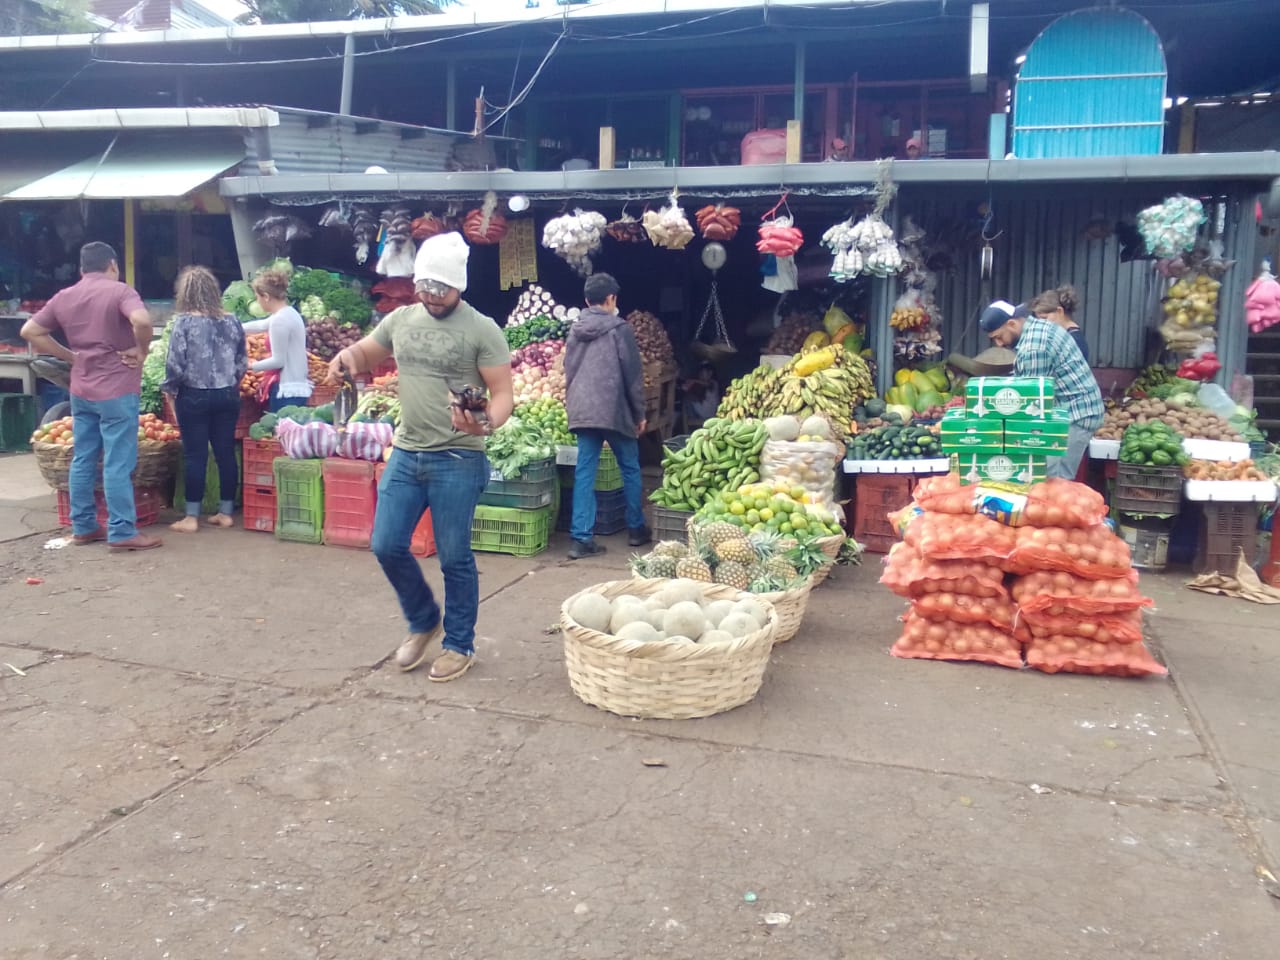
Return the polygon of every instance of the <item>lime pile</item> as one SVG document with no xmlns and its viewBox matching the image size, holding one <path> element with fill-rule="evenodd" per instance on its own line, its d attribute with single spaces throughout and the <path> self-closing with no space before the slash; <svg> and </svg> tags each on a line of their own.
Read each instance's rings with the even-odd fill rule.
<svg viewBox="0 0 1280 960">
<path fill-rule="evenodd" d="M 563 403 L 554 397 L 544 396 L 536 400 L 521 405 L 513 412 L 522 422 L 539 427 L 549 438 L 551 443 L 563 445 L 572 445 L 576 443 L 576 439 L 568 429 L 567 412 Z"/>
<path fill-rule="evenodd" d="M 835 517 L 826 509 L 812 504 L 810 494 L 801 486 L 791 486 L 780 482 L 775 484 L 761 483 L 750 484 L 716 494 L 698 514 L 699 520 L 728 522 L 750 531 L 771 531 L 783 536 L 794 536 L 798 538 L 819 538 L 841 533 L 841 528 Z"/>
</svg>

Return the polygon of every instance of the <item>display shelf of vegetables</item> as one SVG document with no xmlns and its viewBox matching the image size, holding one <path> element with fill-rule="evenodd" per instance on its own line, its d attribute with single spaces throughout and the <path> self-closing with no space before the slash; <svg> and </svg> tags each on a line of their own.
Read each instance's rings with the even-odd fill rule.
<svg viewBox="0 0 1280 960">
<path fill-rule="evenodd" d="M 850 474 L 863 473 L 927 473 L 946 472 L 949 468 L 949 459 L 942 453 L 941 443 L 933 428 L 925 426 L 890 424 L 859 433 L 849 439 L 843 471 Z"/>
<path fill-rule="evenodd" d="M 548 315 L 538 315 L 526 323 L 504 328 L 504 335 L 510 348 L 515 352 L 527 346 L 548 341 L 563 341 L 566 337 L 573 320 L 556 318 Z"/>
</svg>

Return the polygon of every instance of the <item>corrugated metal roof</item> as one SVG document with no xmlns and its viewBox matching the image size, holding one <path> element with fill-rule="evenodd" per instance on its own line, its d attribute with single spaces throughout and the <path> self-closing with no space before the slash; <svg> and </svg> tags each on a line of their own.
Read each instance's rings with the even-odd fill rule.
<svg viewBox="0 0 1280 960">
<path fill-rule="evenodd" d="M 391 172 L 425 172 L 446 170 L 451 151 L 461 134 L 340 116 L 281 110 L 279 125 L 271 129 L 269 139 L 271 154 L 280 175 L 333 174 L 363 173 L 370 166 L 380 166 Z M 260 158 L 257 141 L 251 132 L 245 132 L 246 159 L 257 162 Z"/>
<path fill-rule="evenodd" d="M 1013 153 L 1022 158 L 1121 156 L 1162 153 L 1164 134 L 1164 105 L 1167 69 L 1160 40 L 1148 22 L 1136 13 L 1121 9 L 1092 9 L 1073 12 L 1056 20 L 1033 42 L 1015 85 L 1013 113 Z"/>
<path fill-rule="evenodd" d="M 122 134 L 104 155 L 94 155 L 7 192 L 4 198 L 34 200 L 69 199 L 169 198 L 183 196 L 245 159 L 243 147 L 234 139 L 185 136 L 172 138 L 150 137 L 129 138 Z"/>
</svg>

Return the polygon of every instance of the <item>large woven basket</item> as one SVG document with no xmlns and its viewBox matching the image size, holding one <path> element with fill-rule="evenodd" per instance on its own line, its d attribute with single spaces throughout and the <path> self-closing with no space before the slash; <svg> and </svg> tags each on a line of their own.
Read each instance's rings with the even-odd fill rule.
<svg viewBox="0 0 1280 960">
<path fill-rule="evenodd" d="M 611 600 L 625 594 L 648 598 L 672 581 L 665 579 L 635 579 L 597 584 L 567 599 L 561 607 L 560 621 L 565 645 L 565 660 L 571 688 L 582 701 L 621 716 L 666 719 L 685 719 L 708 716 L 737 707 L 751 700 L 761 686 L 778 624 L 777 612 L 767 600 L 761 600 L 770 620 L 763 629 L 731 642 L 703 644 L 662 641 L 646 643 L 625 640 L 583 627 L 572 620 L 567 611 L 577 596 L 590 591 Z M 723 585 L 705 584 L 705 599 L 739 599 L 748 595 Z"/>
<path fill-rule="evenodd" d="M 812 578 L 813 586 L 817 586 L 826 580 L 834 567 L 841 548 L 845 542 L 846 536 L 842 533 L 815 540 L 816 544 L 829 559 L 813 573 Z"/>
<path fill-rule="evenodd" d="M 180 441 L 165 441 L 139 440 L 137 466 L 132 477 L 136 487 L 154 487 L 163 486 L 175 475 L 182 451 Z"/>
<path fill-rule="evenodd" d="M 784 591 L 753 594 L 757 599 L 766 600 L 772 605 L 778 615 L 778 625 L 773 644 L 783 643 L 793 638 L 799 630 L 805 614 L 813 582 L 811 577 L 800 585 Z"/>
<path fill-rule="evenodd" d="M 46 481 L 53 490 L 65 491 L 69 490 L 69 473 L 71 461 L 74 455 L 74 449 L 70 444 L 66 445 L 37 441 L 32 446 L 38 468 Z"/>
</svg>

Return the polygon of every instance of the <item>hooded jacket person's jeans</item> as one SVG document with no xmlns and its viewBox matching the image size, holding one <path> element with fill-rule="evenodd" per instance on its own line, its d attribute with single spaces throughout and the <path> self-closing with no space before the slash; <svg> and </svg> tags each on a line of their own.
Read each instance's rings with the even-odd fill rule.
<svg viewBox="0 0 1280 960">
<path fill-rule="evenodd" d="M 570 532 L 575 541 L 588 542 L 593 539 L 597 511 L 594 487 L 603 443 L 608 442 L 619 464 L 626 507 L 626 524 L 629 531 L 644 527 L 642 480 L 638 450 L 638 440 L 613 431 L 585 429 L 577 431 L 577 461 L 574 478 L 572 518 Z"/>
<path fill-rule="evenodd" d="M 395 447 L 379 482 L 371 549 L 396 593 L 410 632 L 427 633 L 441 622 L 441 609 L 423 575 L 418 559 L 410 551 L 413 532 L 428 507 L 432 512 L 432 526 L 445 589 L 443 647 L 467 655 L 472 655 L 479 601 L 478 574 L 471 543 L 471 531 L 477 502 L 488 481 L 490 469 L 486 456 L 479 450 L 455 449 L 412 453 Z"/>
</svg>

